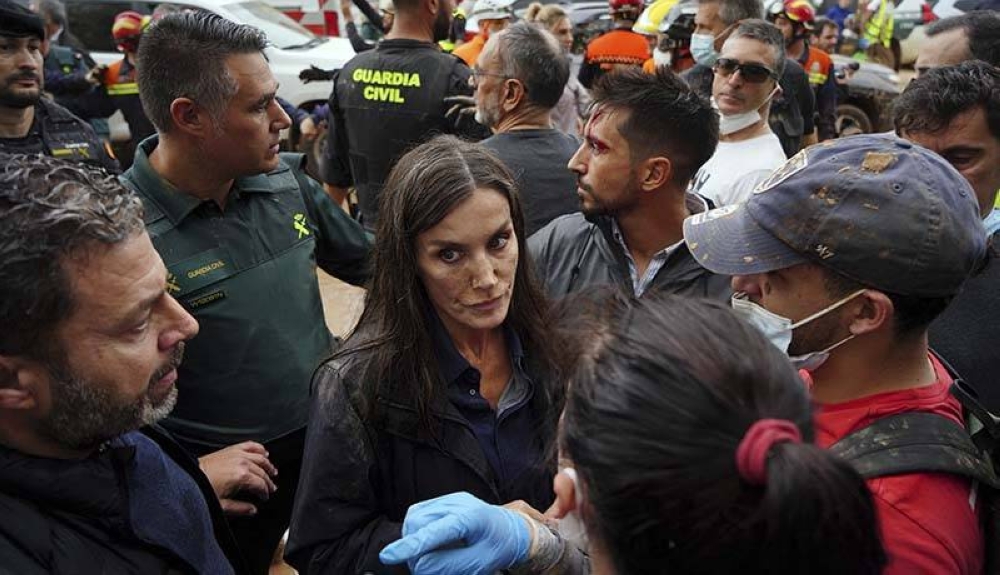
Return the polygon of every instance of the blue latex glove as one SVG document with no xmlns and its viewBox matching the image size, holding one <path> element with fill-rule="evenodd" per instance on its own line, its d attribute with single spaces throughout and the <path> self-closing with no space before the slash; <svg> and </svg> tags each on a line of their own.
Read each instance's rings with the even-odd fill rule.
<svg viewBox="0 0 1000 575">
<path fill-rule="evenodd" d="M 527 559 L 530 545 L 529 526 L 520 515 L 505 508 L 488 504 L 467 493 L 454 493 L 416 504 L 409 508 L 403 526 L 403 538 L 385 547 L 378 556 L 384 564 L 393 565 L 406 562 L 414 575 L 491 575 L 499 570 L 512 567 Z"/>
</svg>

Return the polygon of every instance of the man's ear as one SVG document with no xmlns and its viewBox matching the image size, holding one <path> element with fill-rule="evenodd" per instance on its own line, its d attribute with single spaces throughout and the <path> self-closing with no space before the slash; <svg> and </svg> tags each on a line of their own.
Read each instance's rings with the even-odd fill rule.
<svg viewBox="0 0 1000 575">
<path fill-rule="evenodd" d="M 547 518 L 560 519 L 577 508 L 577 501 L 576 486 L 573 480 L 565 473 L 559 471 L 553 479 L 553 487 L 556 497 L 555 501 L 545 514 Z"/>
<path fill-rule="evenodd" d="M 668 184 L 673 175 L 672 172 L 672 162 L 668 158 L 660 156 L 648 159 L 644 162 L 644 166 L 640 172 L 641 177 L 640 182 L 640 186 L 643 191 L 652 191 L 660 188 Z"/>
<path fill-rule="evenodd" d="M 31 410 L 37 408 L 39 403 L 38 398 L 39 393 L 48 380 L 48 370 L 35 360 L 29 360 L 19 356 L 0 355 L 0 410 Z"/>
<path fill-rule="evenodd" d="M 215 127 L 213 118 L 205 109 L 189 98 L 181 97 L 172 101 L 170 105 L 170 113 L 176 129 L 191 135 L 202 138 L 208 136 Z"/>
<path fill-rule="evenodd" d="M 431 14 L 436 16 L 439 9 L 440 0 L 427 0 L 425 5 L 430 13 Z"/>
<path fill-rule="evenodd" d="M 523 84 L 520 81 L 512 79 L 508 79 L 504 81 L 504 91 L 501 106 L 505 112 L 509 112 L 515 109 L 526 97 L 526 91 Z"/>
<path fill-rule="evenodd" d="M 890 298 L 885 294 L 879 291 L 870 289 L 864 291 L 858 298 L 858 305 L 847 304 L 854 314 L 850 321 L 848 328 L 851 334 L 858 336 L 877 331 L 887 327 L 892 328 L 895 316 L 894 306 Z"/>
</svg>

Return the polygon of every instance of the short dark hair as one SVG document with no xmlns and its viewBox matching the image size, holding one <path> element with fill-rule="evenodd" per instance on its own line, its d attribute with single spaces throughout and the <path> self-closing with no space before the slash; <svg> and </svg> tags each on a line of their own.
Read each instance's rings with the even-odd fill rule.
<svg viewBox="0 0 1000 575">
<path fill-rule="evenodd" d="M 934 67 L 913 80 L 895 102 L 893 108 L 893 120 L 896 132 L 901 135 L 909 133 L 936 133 L 947 128 L 955 117 L 977 107 L 983 107 L 990 133 L 1000 141 L 1000 69 L 980 60 L 970 60 L 954 66 Z"/>
<path fill-rule="evenodd" d="M 665 66 L 660 66 L 651 74 L 638 69 L 628 69 L 606 74 L 596 82 L 592 94 L 596 106 L 630 112 L 627 120 L 619 126 L 619 131 L 629 144 L 633 162 L 660 155 L 670 158 L 674 174 L 673 182 L 685 185 L 714 153 L 718 143 L 719 131 L 718 115 L 707 99 L 699 95 Z"/>
<path fill-rule="evenodd" d="M 944 32 L 961 28 L 965 31 L 968 38 L 970 53 L 973 58 L 987 62 L 994 66 L 1000 66 L 1000 15 L 993 11 L 987 10 L 979 10 L 935 21 L 924 29 L 927 36 L 933 36 Z"/>
<path fill-rule="evenodd" d="M 782 352 L 720 302 L 665 295 L 632 300 L 618 294 L 605 304 L 592 329 L 580 330 L 583 350 L 570 377 L 559 445 L 581 479 L 582 518 L 589 533 L 599 536 L 619 574 L 648 575 L 667 573 L 743 573 L 878 574 L 885 564 L 872 497 L 864 481 L 846 462 L 814 444 L 813 413 L 808 392 Z M 736 462 L 737 449 L 748 429 L 760 419 L 788 420 L 798 428 L 804 441 L 774 444 L 766 458 L 766 482 L 758 486 L 743 479 Z"/>
<path fill-rule="evenodd" d="M 930 325 L 944 310 L 952 300 L 954 296 L 931 297 L 904 295 L 877 290 L 886 295 L 892 303 L 894 308 L 893 327 L 893 333 L 899 338 L 904 338 L 922 333 L 928 329 Z M 842 298 L 863 289 L 875 289 L 840 274 L 828 268 L 823 268 L 824 276 L 824 286 L 829 296 L 836 299 Z"/>
<path fill-rule="evenodd" d="M 78 163 L 59 160 L 45 156 L 8 155 L 0 153 L 0 326 L 0 355 L 22 355 L 43 360 L 50 359 L 60 351 L 52 339 L 58 324 L 75 309 L 71 281 L 63 266 L 65 258 L 93 247 L 95 243 L 109 245 L 119 243 L 144 229 L 142 204 L 138 197 L 107 172 Z"/>
<path fill-rule="evenodd" d="M 65 6 L 61 0 L 39 0 L 37 5 L 39 14 L 43 17 L 64 28 L 63 34 L 67 33 L 68 23 L 67 12 Z"/>
<path fill-rule="evenodd" d="M 515 78 L 524 84 L 528 101 L 542 108 L 552 109 L 561 98 L 570 73 L 569 59 L 562 54 L 562 49 L 556 40 L 548 31 L 526 22 L 519 22 L 500 32 L 496 49 L 498 59 L 502 66 L 505 74 Z"/>
<path fill-rule="evenodd" d="M 830 27 L 835 28 L 839 30 L 839 26 L 832 19 L 825 17 L 817 17 L 814 23 L 814 30 L 817 35 L 822 33 L 825 28 Z"/>
<path fill-rule="evenodd" d="M 782 77 L 785 67 L 786 53 L 784 35 L 774 24 L 758 19 L 742 21 L 729 37 L 727 41 L 738 38 L 752 39 L 763 43 L 771 47 L 775 55 L 774 70 L 778 78 Z"/>
<path fill-rule="evenodd" d="M 189 98 L 208 110 L 214 119 L 220 120 L 227 105 L 238 89 L 236 81 L 228 72 L 226 57 L 237 54 L 262 53 L 268 41 L 263 32 L 254 27 L 235 23 L 211 12 L 196 10 L 169 14 L 150 25 L 144 34 L 138 50 L 137 80 L 142 105 L 146 114 L 160 133 L 170 133 L 173 123 L 170 108 L 173 101 L 182 97 Z"/>
<path fill-rule="evenodd" d="M 719 17 L 725 26 L 729 26 L 737 22 L 750 19 L 761 19 L 764 15 L 764 10 L 762 0 L 700 0 L 700 4 L 715 3 L 719 4 Z"/>
</svg>

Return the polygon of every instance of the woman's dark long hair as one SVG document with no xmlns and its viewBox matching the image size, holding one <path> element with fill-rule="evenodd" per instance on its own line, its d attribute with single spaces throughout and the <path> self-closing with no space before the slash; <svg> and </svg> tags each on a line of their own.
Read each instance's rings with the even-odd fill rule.
<svg viewBox="0 0 1000 575">
<path fill-rule="evenodd" d="M 373 257 L 373 275 L 368 285 L 366 304 L 357 328 L 338 356 L 364 352 L 366 369 L 361 381 L 365 417 L 372 421 L 378 420 L 378 398 L 390 390 L 416 405 L 423 429 L 433 431 L 430 406 L 445 393 L 430 336 L 428 316 L 433 306 L 418 275 L 416 248 L 417 236 L 436 225 L 478 189 L 496 190 L 508 199 L 519 254 L 507 323 L 519 336 L 535 377 L 536 415 L 552 425 L 543 425 L 543 442 L 554 440 L 554 423 L 561 409 L 562 397 L 552 365 L 551 342 L 544 334 L 548 311 L 547 302 L 536 282 L 527 251 L 522 210 L 513 178 L 502 162 L 484 147 L 449 136 L 439 136 L 405 154 L 394 167 L 380 196 L 380 217 Z"/>
<path fill-rule="evenodd" d="M 784 354 L 720 303 L 670 296 L 636 301 L 606 300 L 576 359 L 577 369 L 570 379 L 560 444 L 582 480 L 584 523 L 603 544 L 620 575 L 687 574 L 877 574 L 885 563 L 872 498 L 863 480 L 848 464 L 813 444 L 811 398 Z M 767 482 L 759 487 L 742 479 L 736 465 L 736 450 L 750 425 L 763 418 L 790 420 L 802 431 L 803 443 L 778 443 L 772 448 L 766 464 Z"/>
</svg>

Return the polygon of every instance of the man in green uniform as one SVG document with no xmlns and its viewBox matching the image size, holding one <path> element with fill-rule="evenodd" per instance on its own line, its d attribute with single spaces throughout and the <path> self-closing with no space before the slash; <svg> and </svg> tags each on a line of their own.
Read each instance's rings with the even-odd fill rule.
<svg viewBox="0 0 1000 575">
<path fill-rule="evenodd" d="M 144 198 L 148 231 L 168 270 L 167 290 L 199 320 L 202 333 L 188 345 L 185 364 L 179 370 L 179 402 L 164 426 L 198 456 L 231 519 L 233 530 L 253 573 L 264 573 L 289 520 L 301 458 L 311 372 L 330 351 L 333 339 L 325 324 L 315 265 L 348 282 L 360 285 L 368 276 L 369 237 L 304 173 L 300 155 L 293 162 L 279 156 L 279 135 L 291 122 L 274 98 L 278 86 L 263 55 L 266 39 L 262 32 L 203 11 L 167 15 L 146 31 L 138 53 L 138 82 L 143 108 L 159 133 L 143 142 L 124 180 Z"/>
</svg>

